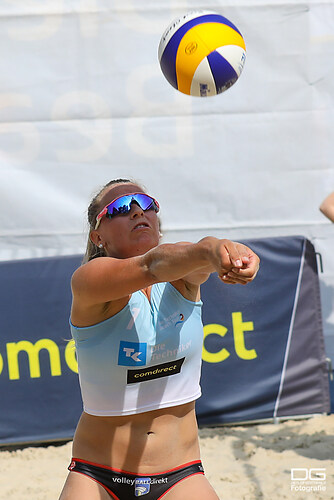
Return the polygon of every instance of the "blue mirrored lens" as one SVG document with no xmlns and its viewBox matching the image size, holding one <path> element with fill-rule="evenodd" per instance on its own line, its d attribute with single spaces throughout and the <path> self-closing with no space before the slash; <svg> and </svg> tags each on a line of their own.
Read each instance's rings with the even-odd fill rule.
<svg viewBox="0 0 334 500">
<path fill-rule="evenodd" d="M 145 211 L 151 208 L 158 212 L 158 208 L 153 199 L 149 196 L 145 194 L 135 194 L 133 195 L 126 195 L 121 197 L 110 204 L 107 208 L 107 216 L 111 217 L 115 215 L 122 214 L 127 214 L 131 210 L 131 206 L 134 202 L 139 205 L 141 209 Z"/>
</svg>

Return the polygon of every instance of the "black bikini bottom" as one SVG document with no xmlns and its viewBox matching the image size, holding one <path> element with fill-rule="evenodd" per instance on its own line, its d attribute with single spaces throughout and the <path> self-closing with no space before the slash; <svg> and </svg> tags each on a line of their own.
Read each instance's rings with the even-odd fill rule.
<svg viewBox="0 0 334 500">
<path fill-rule="evenodd" d="M 146 496 L 145 500 L 159 500 L 174 486 L 181 481 L 186 478 L 196 474 L 204 474 L 204 470 L 201 461 L 196 461 L 188 463 L 162 473 L 156 474 L 141 474 L 131 473 L 109 467 L 96 464 L 79 459 L 73 458 L 71 463 L 68 469 L 72 472 L 78 472 L 91 478 L 100 484 L 109 494 L 115 500 L 129 500 L 134 499 L 140 496 Z"/>
</svg>

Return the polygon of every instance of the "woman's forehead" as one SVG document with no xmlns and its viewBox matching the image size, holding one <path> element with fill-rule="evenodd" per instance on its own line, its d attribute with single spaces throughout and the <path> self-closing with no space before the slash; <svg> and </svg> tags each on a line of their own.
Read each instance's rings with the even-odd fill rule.
<svg viewBox="0 0 334 500">
<path fill-rule="evenodd" d="M 119 184 L 111 186 L 110 187 L 104 194 L 101 200 L 101 205 L 102 207 L 109 203 L 115 199 L 123 195 L 138 192 L 144 192 L 142 188 L 139 186 L 135 184 L 131 183 L 121 183 L 123 184 Z"/>
</svg>

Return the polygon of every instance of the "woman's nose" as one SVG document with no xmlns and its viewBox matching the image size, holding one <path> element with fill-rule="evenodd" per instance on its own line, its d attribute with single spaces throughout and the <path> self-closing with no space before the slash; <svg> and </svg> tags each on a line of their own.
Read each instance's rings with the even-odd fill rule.
<svg viewBox="0 0 334 500">
<path fill-rule="evenodd" d="M 134 218 L 138 216 L 143 215 L 143 211 L 144 212 L 140 206 L 136 203 L 133 203 L 131 207 L 131 211 L 130 212 L 131 218 Z"/>
</svg>

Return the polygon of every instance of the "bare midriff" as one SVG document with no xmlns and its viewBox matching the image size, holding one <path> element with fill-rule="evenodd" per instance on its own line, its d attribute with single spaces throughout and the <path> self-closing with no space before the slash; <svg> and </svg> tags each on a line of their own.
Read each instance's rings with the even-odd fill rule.
<svg viewBox="0 0 334 500">
<path fill-rule="evenodd" d="M 195 414 L 195 402 L 128 416 L 117 416 L 109 417 L 93 416 L 84 412 L 81 417 L 76 431 L 73 443 L 73 457 L 89 461 L 100 465 L 104 465 L 130 472 L 145 474 L 159 473 L 200 458 L 197 424 Z"/>
</svg>

